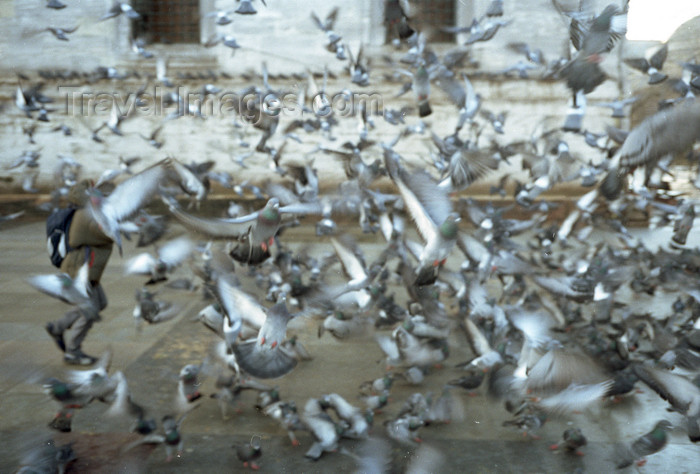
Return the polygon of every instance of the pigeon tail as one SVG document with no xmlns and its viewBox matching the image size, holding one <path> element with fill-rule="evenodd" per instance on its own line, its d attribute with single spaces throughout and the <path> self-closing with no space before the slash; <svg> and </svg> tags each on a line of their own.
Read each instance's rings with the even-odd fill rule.
<svg viewBox="0 0 700 474">
<path fill-rule="evenodd" d="M 428 101 L 424 101 L 419 103 L 419 114 L 420 118 L 428 116 L 432 113 L 432 111 L 431 107 Z"/>
<path fill-rule="evenodd" d="M 609 200 L 613 200 L 620 196 L 622 189 L 622 179 L 623 173 L 616 168 L 612 168 L 602 181 L 600 185 L 600 190 L 604 197 Z"/>
</svg>

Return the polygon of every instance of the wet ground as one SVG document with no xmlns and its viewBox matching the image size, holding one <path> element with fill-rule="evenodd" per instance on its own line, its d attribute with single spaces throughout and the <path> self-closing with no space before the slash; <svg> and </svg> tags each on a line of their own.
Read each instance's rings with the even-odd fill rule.
<svg viewBox="0 0 700 474">
<path fill-rule="evenodd" d="M 261 472 L 352 472 L 356 466 L 352 458 L 339 452 L 326 454 L 317 463 L 302 456 L 312 442 L 309 434 L 297 433 L 302 446 L 292 447 L 284 431 L 254 408 L 255 394 L 244 392 L 238 401 L 240 412 L 223 421 L 216 401 L 207 397 L 214 392 L 214 376 L 205 380 L 201 390 L 205 394 L 200 407 L 183 422 L 184 455 L 166 464 L 163 447 L 156 447 L 148 458 L 147 449 L 123 458 L 118 455 L 119 448 L 135 436 L 127 434 L 131 420 L 104 418 L 105 405 L 96 402 L 75 414 L 72 433 L 58 434 L 46 426 L 58 408 L 41 390 L 41 381 L 48 376 L 63 377 L 68 369 L 43 326 L 69 309 L 66 305 L 37 292 L 26 283 L 26 276 L 53 271 L 45 251 L 44 221 L 20 221 L 5 225 L 0 232 L 0 439 L 0 472 L 13 472 L 26 446 L 52 436 L 58 444 L 72 440 L 79 459 L 68 472 L 235 472 L 241 469 L 232 445 L 259 436 L 262 442 Z M 464 420 L 421 428 L 422 443 L 437 448 L 445 455 L 442 464 L 434 466 L 437 472 L 605 472 L 614 471 L 614 442 L 629 442 L 649 430 L 658 419 L 665 418 L 678 425 L 681 416 L 666 411 L 667 404 L 641 383 L 638 392 L 618 403 L 607 401 L 595 408 L 550 419 L 538 433 L 540 440 L 529 439 L 501 423 L 510 417 L 500 404 L 486 397 L 482 386 L 474 397 L 461 390 L 453 391 L 464 407 Z M 124 262 L 137 251 L 127 242 L 124 259 L 114 254 L 102 281 L 110 303 L 84 343 L 84 351 L 98 355 L 110 347 L 114 354 L 112 369 L 124 371 L 134 400 L 147 406 L 157 418 L 171 411 L 180 368 L 187 363 L 198 363 L 208 355 L 216 336 L 191 318 L 206 304 L 199 294 L 163 292 L 161 297 L 183 304 L 182 315 L 174 320 L 136 332 L 132 316 L 135 290 L 143 284 L 144 278 L 123 275 Z M 292 373 L 271 383 L 279 385 L 282 398 L 295 401 L 301 408 L 308 398 L 335 391 L 358 406 L 359 383 L 382 376 L 385 368 L 382 354 L 371 336 L 338 342 L 328 335 L 318 338 L 316 320 L 302 319 L 291 322 L 289 332 L 297 334 L 314 358 L 300 364 Z M 399 380 L 392 389 L 390 403 L 376 418 L 372 436 L 385 437 L 383 422 L 397 412 L 408 394 L 418 391 L 439 393 L 444 382 L 461 375 L 454 365 L 472 357 L 464 333 L 456 330 L 450 336 L 451 355 L 443 368 L 433 370 L 420 387 Z M 642 472 L 699 472 L 700 451 L 681 430 L 674 430 L 668 447 L 649 458 L 645 466 L 628 470 Z M 580 427 L 589 440 L 582 457 L 548 450 L 568 426 Z M 406 462 L 415 450 L 392 442 L 392 456 L 397 467 Z M 293 232 L 284 235 L 284 242 L 306 242 L 310 236 Z M 351 451 L 359 450 L 358 441 L 343 440 L 340 445 Z M 238 275 L 252 292 L 252 283 L 240 269 Z M 316 247 L 319 252 L 331 250 L 327 242 Z M 644 301 L 639 304 L 667 305 L 667 298 L 662 302 Z"/>
</svg>

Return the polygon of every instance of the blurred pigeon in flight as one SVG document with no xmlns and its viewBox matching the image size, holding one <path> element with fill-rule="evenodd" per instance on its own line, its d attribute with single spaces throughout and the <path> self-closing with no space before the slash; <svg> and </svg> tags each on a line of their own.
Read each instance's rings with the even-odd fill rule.
<svg viewBox="0 0 700 474">
<path fill-rule="evenodd" d="M 663 82 L 668 76 L 661 71 L 668 54 L 668 44 L 664 44 L 648 58 L 628 58 L 624 60 L 625 64 L 648 75 L 648 84 L 653 85 Z"/>
</svg>

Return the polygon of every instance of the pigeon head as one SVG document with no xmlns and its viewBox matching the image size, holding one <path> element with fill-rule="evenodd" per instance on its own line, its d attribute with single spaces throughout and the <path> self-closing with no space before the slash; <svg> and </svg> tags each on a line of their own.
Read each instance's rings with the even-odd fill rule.
<svg viewBox="0 0 700 474">
<path fill-rule="evenodd" d="M 93 186 L 89 186 L 86 191 L 87 199 L 92 206 L 98 207 L 100 206 L 105 196 L 100 190 Z"/>
<path fill-rule="evenodd" d="M 279 209 L 279 201 L 275 198 L 270 199 L 261 213 L 261 217 L 264 221 L 271 222 L 278 222 L 280 218 Z"/>
<path fill-rule="evenodd" d="M 446 239 L 455 239 L 457 235 L 459 218 L 457 214 L 451 213 L 439 227 L 439 231 L 442 237 Z"/>
<path fill-rule="evenodd" d="M 665 439 L 667 434 L 666 432 L 672 428 L 672 424 L 666 420 L 660 420 L 655 426 L 651 433 L 652 438 L 660 441 Z"/>
<path fill-rule="evenodd" d="M 179 443 L 180 441 L 180 435 L 176 428 L 172 430 L 168 431 L 165 436 L 165 442 L 170 445 L 175 445 Z"/>
<path fill-rule="evenodd" d="M 423 424 L 418 417 L 411 417 L 410 422 L 409 420 L 408 428 L 411 430 L 416 430 L 422 426 Z"/>
</svg>

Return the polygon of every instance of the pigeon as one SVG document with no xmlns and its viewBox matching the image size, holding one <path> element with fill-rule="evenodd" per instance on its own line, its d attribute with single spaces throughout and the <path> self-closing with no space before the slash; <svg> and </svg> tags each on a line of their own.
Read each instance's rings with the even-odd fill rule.
<svg viewBox="0 0 700 474">
<path fill-rule="evenodd" d="M 586 11 L 569 15 L 571 19 L 570 28 L 570 40 L 575 49 L 579 52 L 576 56 L 584 58 L 588 62 L 601 62 L 599 55 L 610 51 L 618 40 L 625 34 L 627 21 L 626 12 L 622 12 L 617 5 L 609 4 L 598 16 L 591 15 L 592 11 Z"/>
<path fill-rule="evenodd" d="M 216 25 L 220 26 L 224 26 L 229 24 L 233 21 L 229 15 L 235 12 L 232 10 L 216 10 L 206 14 L 206 17 L 211 18 L 215 18 Z M 247 3 L 250 4 L 250 2 Z"/>
<path fill-rule="evenodd" d="M 252 15 L 257 14 L 257 10 L 252 6 L 252 0 L 238 0 L 240 4 L 234 12 L 238 14 L 245 15 Z M 262 4 L 266 6 L 265 0 L 262 0 Z"/>
<path fill-rule="evenodd" d="M 73 410 L 83 408 L 96 399 L 113 404 L 107 414 L 118 412 L 121 408 L 118 404 L 123 404 L 123 400 L 117 400 L 120 393 L 128 392 L 126 385 L 126 380 L 121 372 L 117 372 L 111 375 L 108 374 L 111 362 L 111 351 L 108 350 L 102 355 L 94 368 L 86 371 L 70 371 L 67 383 L 54 378 L 48 379 L 44 386 L 45 392 L 61 404 L 61 408 L 49 425 L 53 429 L 64 432 L 71 432 Z"/>
<path fill-rule="evenodd" d="M 90 297 L 90 284 L 88 280 L 88 261 L 80 267 L 75 279 L 71 278 L 68 274 L 63 273 L 55 275 L 38 275 L 29 278 L 28 283 L 35 288 L 44 293 L 59 299 L 71 305 L 78 306 L 81 310 L 93 313 L 98 311 Z"/>
<path fill-rule="evenodd" d="M 335 33 L 333 30 L 339 9 L 335 6 L 322 22 L 315 12 L 311 12 L 311 17 L 314 23 L 319 29 L 325 33 L 328 41 L 326 48 L 329 52 L 333 52 L 338 60 L 346 60 L 347 58 L 345 47 L 342 41 L 342 37 Z"/>
<path fill-rule="evenodd" d="M 546 63 L 541 49 L 532 49 L 528 44 L 521 42 L 514 42 L 507 45 L 509 49 L 520 54 L 525 56 L 528 61 L 537 65 L 543 66 L 547 64 Z"/>
<path fill-rule="evenodd" d="M 422 338 L 416 337 L 401 326 L 400 326 L 393 331 L 391 337 L 380 335 L 375 338 L 382 351 L 386 354 L 388 364 L 392 365 L 400 365 L 406 367 L 411 367 L 416 366 L 421 367 L 439 364 L 449 356 L 449 347 L 446 340 L 442 339 Z"/>
<path fill-rule="evenodd" d="M 367 414 L 363 414 L 360 409 L 352 405 L 339 394 L 333 393 L 321 397 L 320 402 L 322 406 L 327 406 L 331 408 L 335 411 L 339 418 L 343 420 L 349 424 L 348 428 L 343 431 L 342 436 L 357 439 L 367 438 L 371 425 L 371 411 Z"/>
<path fill-rule="evenodd" d="M 385 148 L 385 164 L 390 176 L 398 188 L 404 203 L 416 224 L 419 232 L 426 243 L 421 253 L 414 283 L 418 285 L 427 285 L 432 283 L 436 280 L 440 267 L 444 265 L 448 256 L 457 240 L 458 226 L 460 219 L 458 214 L 452 211 L 452 205 L 445 191 L 439 188 L 425 172 L 419 171 L 409 174 L 401 168 L 398 162 L 398 155 L 391 149 Z"/>
<path fill-rule="evenodd" d="M 200 365 L 187 364 L 180 370 L 176 400 L 176 406 L 179 412 L 186 412 L 191 409 L 190 404 L 200 399 L 202 395 L 199 389 L 202 383 L 200 375 L 204 375 L 203 370 L 207 361 L 203 361 Z"/>
<path fill-rule="evenodd" d="M 109 19 L 117 17 L 123 13 L 131 20 L 137 20 L 141 18 L 141 16 L 132 6 L 125 2 L 118 1 L 114 1 L 112 6 L 98 21 L 103 21 Z"/>
<path fill-rule="evenodd" d="M 55 416 L 53 420 L 49 423 L 49 427 L 61 432 L 70 432 L 72 428 L 72 420 L 73 410 L 82 408 L 91 402 L 94 398 L 91 394 L 83 392 L 79 384 L 66 382 L 53 378 L 49 378 L 44 385 L 45 392 L 61 404 L 61 409 Z"/>
<path fill-rule="evenodd" d="M 700 441 L 700 388 L 684 376 L 659 369 L 638 365 L 633 368 L 635 374 L 646 384 L 671 404 L 674 409 L 686 417 L 686 425 L 689 438 L 692 442 L 696 442 Z"/>
<path fill-rule="evenodd" d="M 78 458 L 72 447 L 73 443 L 65 444 L 57 447 L 53 439 L 45 439 L 38 442 L 33 442 L 31 447 L 24 452 L 21 458 L 19 468 L 15 471 L 19 474 L 38 473 L 65 473 L 68 465 Z"/>
<path fill-rule="evenodd" d="M 145 321 L 149 324 L 156 324 L 171 320 L 179 314 L 181 308 L 168 302 L 155 300 L 155 294 L 150 292 L 145 286 L 136 292 L 136 305 L 133 311 L 133 316 L 137 323 L 137 328 L 140 328 L 141 322 Z"/>
<path fill-rule="evenodd" d="M 504 130 L 503 128 L 507 114 L 506 112 L 502 112 L 497 115 L 490 111 L 483 109 L 480 112 L 482 116 L 490 123 L 494 131 L 499 134 L 503 134 Z"/>
<path fill-rule="evenodd" d="M 548 418 L 544 412 L 540 411 L 535 411 L 532 413 L 525 413 L 511 420 L 507 420 L 503 422 L 503 426 L 515 426 L 521 430 L 524 437 L 529 436 L 534 439 L 540 438 L 534 433 L 537 431 L 545 424 Z"/>
<path fill-rule="evenodd" d="M 622 447 L 618 453 L 618 460 L 615 466 L 619 469 L 627 467 L 637 461 L 639 466 L 644 465 L 645 461 L 639 459 L 658 452 L 664 448 L 668 442 L 669 432 L 672 426 L 667 420 L 661 420 L 655 424 L 654 428 L 648 433 L 637 438 L 631 445 Z"/>
<path fill-rule="evenodd" d="M 485 12 L 486 17 L 492 17 L 496 16 L 499 17 L 504 14 L 504 9 L 503 0 L 491 0 L 489 3 Z"/>
<path fill-rule="evenodd" d="M 119 184 L 108 196 L 104 196 L 102 192 L 94 188 L 89 189 L 89 201 L 87 207 L 88 211 L 105 235 L 113 240 L 117 245 L 120 255 L 122 255 L 122 242 L 119 223 L 137 212 L 158 190 L 160 185 L 165 183 L 166 179 L 171 176 L 170 171 L 175 160 L 166 159 L 150 167 Z"/>
<path fill-rule="evenodd" d="M 150 59 L 154 57 L 154 53 L 145 49 L 147 44 L 144 39 L 138 38 L 131 38 L 131 50 L 136 54 L 141 57 L 145 59 Z M 148 103 L 141 101 L 144 105 Z"/>
<path fill-rule="evenodd" d="M 385 421 L 386 434 L 392 439 L 404 445 L 413 446 L 422 441 L 418 435 L 418 431 L 424 424 L 420 417 L 409 415 L 405 416 L 401 416 L 395 419 Z"/>
<path fill-rule="evenodd" d="M 47 0 L 47 2 L 46 7 L 52 9 L 58 10 L 62 9 L 66 7 L 66 4 L 63 3 L 58 0 Z"/>
<path fill-rule="evenodd" d="M 687 150 L 700 136 L 700 104 L 695 100 L 687 100 L 673 107 L 664 109 L 647 118 L 631 131 L 609 165 L 609 171 L 601 183 L 599 188 L 604 197 L 610 200 L 617 198 L 622 191 L 624 179 L 634 168 L 645 165 L 647 179 L 661 158 L 665 156 L 674 156 Z"/>
<path fill-rule="evenodd" d="M 410 5 L 408 1 L 404 0 L 388 0 L 385 6 L 384 21 L 394 37 L 393 43 L 398 45 L 400 40 L 407 40 L 416 34 L 416 30 L 410 26 Z"/>
<path fill-rule="evenodd" d="M 363 393 L 379 393 L 390 390 L 393 384 L 394 378 L 393 374 L 388 373 L 384 376 L 371 381 L 363 382 L 360 387 L 360 391 Z"/>
<path fill-rule="evenodd" d="M 262 451 L 259 436 L 253 436 L 249 443 L 234 445 L 237 457 L 243 464 L 245 468 L 249 467 L 254 470 L 258 470 L 260 466 L 256 462 L 262 455 Z"/>
<path fill-rule="evenodd" d="M 314 437 L 314 443 L 304 455 L 313 460 L 318 460 L 324 452 L 336 451 L 339 439 L 339 428 L 336 424 L 323 410 L 321 403 L 318 399 L 311 398 L 306 403 L 303 412 L 301 416 L 301 420 L 306 426 Z"/>
<path fill-rule="evenodd" d="M 293 401 L 289 402 L 278 400 L 264 407 L 263 411 L 266 416 L 269 416 L 278 422 L 282 428 L 286 430 L 289 438 L 293 446 L 298 446 L 299 442 L 293 432 L 306 429 L 297 411 L 295 403 Z"/>
<path fill-rule="evenodd" d="M 412 78 L 412 88 L 416 96 L 418 105 L 419 117 L 423 118 L 431 114 L 432 110 L 429 102 L 430 90 L 430 75 L 425 65 L 420 64 L 414 73 L 403 69 L 397 71 Z"/>
<path fill-rule="evenodd" d="M 490 40 L 494 37 L 501 27 L 508 26 L 512 20 L 506 21 L 492 19 L 492 17 L 486 17 L 486 21 L 474 19 L 472 23 L 468 28 L 469 35 L 464 45 L 471 45 L 478 42 L 485 42 Z"/>
<path fill-rule="evenodd" d="M 132 274 L 145 275 L 150 277 L 146 284 L 149 285 L 167 280 L 167 274 L 170 273 L 187 259 L 194 249 L 194 245 L 187 236 L 169 241 L 157 249 L 157 259 L 148 253 L 142 253 L 128 260 L 125 267 L 125 274 Z"/>
<path fill-rule="evenodd" d="M 363 60 L 363 46 L 361 44 L 356 58 L 348 46 L 347 50 L 349 63 L 349 71 L 351 79 L 351 82 L 360 86 L 364 87 L 369 85 L 369 69 Z"/>
<path fill-rule="evenodd" d="M 79 25 L 71 28 L 51 27 L 46 28 L 44 31 L 48 31 L 52 33 L 58 40 L 65 41 L 69 41 L 70 39 L 68 35 L 77 31 Z"/>
<path fill-rule="evenodd" d="M 568 452 L 573 452 L 581 457 L 584 453 L 578 449 L 587 444 L 587 440 L 580 428 L 567 428 L 562 435 L 562 441 L 549 446 L 550 450 L 557 450 L 563 447 Z"/>
<path fill-rule="evenodd" d="M 4 215 L 0 215 L 0 228 L 6 222 L 16 219 L 22 216 L 25 212 L 26 211 L 22 210 L 20 211 Z"/>
<path fill-rule="evenodd" d="M 231 255 L 235 260 L 252 265 L 260 264 L 270 256 L 270 248 L 274 243 L 274 238 L 280 227 L 282 214 L 286 213 L 301 214 L 321 212 L 321 206 L 317 203 L 298 203 L 280 207 L 278 198 L 271 198 L 263 209 L 252 214 L 231 219 L 203 219 L 186 213 L 171 202 L 168 203 L 172 214 L 188 228 L 204 234 L 212 238 L 225 239 L 235 239 L 241 242 L 232 250 Z"/>
<path fill-rule="evenodd" d="M 603 102 L 592 104 L 598 107 L 606 107 L 611 109 L 612 113 L 611 117 L 616 118 L 624 118 L 628 115 L 624 111 L 625 107 L 637 101 L 637 97 L 630 97 L 630 98 L 618 100 L 611 102 Z"/>
<path fill-rule="evenodd" d="M 613 47 L 618 39 L 622 37 L 626 31 L 626 14 L 622 14 L 616 5 L 610 3 L 598 16 L 588 15 L 593 12 L 579 12 L 570 14 L 571 18 L 570 27 L 570 42 L 577 51 L 575 56 L 561 68 L 560 74 L 566 78 L 568 86 L 574 94 L 580 91 L 586 94 L 591 92 L 606 80 L 606 76 L 599 64 L 602 60 L 602 54 L 609 52 Z M 558 8 L 557 3 L 553 4 Z"/>
<path fill-rule="evenodd" d="M 695 207 L 693 202 L 685 202 L 679 207 L 678 212 L 679 217 L 678 217 L 673 226 L 672 245 L 675 244 L 679 246 L 684 246 L 686 243 L 687 237 L 691 229 L 692 229 L 695 216 Z"/>
<path fill-rule="evenodd" d="M 266 314 L 266 319 L 255 339 L 241 341 L 234 344 L 232 348 L 241 369 L 255 377 L 267 379 L 280 377 L 290 372 L 297 364 L 297 359 L 290 354 L 283 344 L 286 336 L 287 323 L 293 316 L 288 311 L 285 302 L 280 302 L 268 310 L 263 310 Z"/>
<path fill-rule="evenodd" d="M 156 149 L 160 149 L 164 143 L 158 140 L 158 136 L 162 130 L 163 126 L 162 124 L 153 130 L 149 136 L 142 135 L 140 134 L 141 137 L 148 142 L 148 144 L 152 146 Z"/>
<path fill-rule="evenodd" d="M 482 383 L 485 377 L 485 373 L 482 371 L 472 371 L 471 373 L 465 376 L 449 381 L 448 384 L 455 387 L 460 387 L 468 391 L 470 395 L 473 393 L 472 391 L 478 388 Z"/>
<path fill-rule="evenodd" d="M 658 84 L 666 80 L 668 76 L 660 71 L 661 70 L 668 54 L 668 44 L 664 44 L 654 52 L 648 59 L 644 58 L 628 58 L 624 60 L 625 64 L 648 75 L 648 84 L 653 85 Z"/>
<path fill-rule="evenodd" d="M 165 216 L 153 216 L 149 214 L 142 209 L 135 218 L 131 221 L 137 229 L 138 235 L 138 239 L 135 245 L 139 248 L 153 244 L 161 238 L 165 233 L 167 229 Z"/>
<path fill-rule="evenodd" d="M 166 453 L 166 462 L 171 462 L 174 454 L 179 458 L 183 453 L 184 444 L 180 429 L 184 420 L 189 413 L 189 411 L 177 418 L 170 414 L 163 416 L 161 423 L 163 430 L 163 434 L 151 433 L 134 442 L 127 445 L 120 451 L 124 453 L 137 446 L 144 444 L 164 444 Z M 196 408 L 198 405 L 192 408 Z"/>
</svg>

